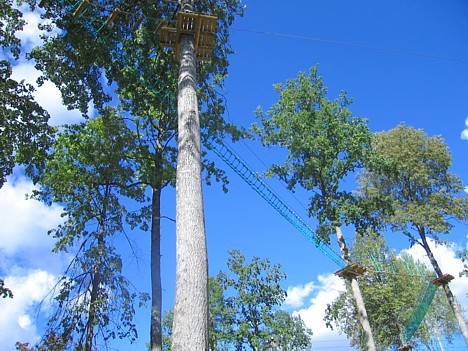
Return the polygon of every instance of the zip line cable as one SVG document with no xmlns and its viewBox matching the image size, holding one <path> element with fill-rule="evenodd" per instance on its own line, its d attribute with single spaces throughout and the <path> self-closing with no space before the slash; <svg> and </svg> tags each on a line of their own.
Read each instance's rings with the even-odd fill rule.
<svg viewBox="0 0 468 351">
<path fill-rule="evenodd" d="M 230 28 L 231 31 L 265 35 L 270 36 L 312 41 L 329 44 L 353 47 L 368 49 L 391 53 L 422 57 L 426 58 L 463 63 L 468 63 L 468 59 L 461 59 L 417 52 L 383 47 L 366 44 L 355 43 L 351 42 L 323 39 L 314 37 L 272 32 L 257 30 L 234 28 Z"/>
</svg>

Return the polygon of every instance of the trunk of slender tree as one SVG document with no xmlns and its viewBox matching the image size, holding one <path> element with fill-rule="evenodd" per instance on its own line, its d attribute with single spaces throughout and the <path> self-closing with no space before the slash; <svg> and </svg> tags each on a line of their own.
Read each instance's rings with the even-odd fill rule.
<svg viewBox="0 0 468 351">
<path fill-rule="evenodd" d="M 196 90 L 196 64 L 193 35 L 182 34 L 180 40 L 180 69 L 178 85 L 179 90 L 178 99 L 178 152 L 176 182 L 176 285 L 173 326 L 172 345 L 172 351 L 208 351 L 208 269 L 202 193 L 200 131 Z M 182 1 L 182 10 L 192 10 L 193 1 Z"/>
<path fill-rule="evenodd" d="M 92 284 L 90 296 L 90 305 L 88 313 L 87 327 L 86 338 L 84 349 L 84 351 L 91 351 L 93 346 L 94 330 L 96 316 L 95 305 L 96 301 L 97 301 L 99 285 L 101 280 L 101 274 L 102 264 L 100 256 L 97 261 L 92 280 Z M 100 234 L 98 238 L 98 248 L 100 249 L 104 246 L 103 234 Z"/>
<path fill-rule="evenodd" d="M 88 314 L 86 339 L 85 340 L 84 351 L 91 351 L 93 346 L 94 330 L 96 315 L 95 304 L 98 298 L 98 292 L 101 281 L 102 266 L 103 264 L 101 256 L 96 257 L 96 264 L 93 270 L 92 277 L 92 284 L 90 296 L 90 302 Z M 103 251 L 105 244 L 104 240 L 107 217 L 107 200 L 110 193 L 110 189 L 107 185 L 104 196 L 104 203 L 99 223 L 99 232 L 97 240 L 98 253 Z"/>
<path fill-rule="evenodd" d="M 460 306 L 456 300 L 447 283 L 442 286 L 447 298 L 448 302 L 452 309 L 459 325 L 461 331 L 463 335 L 466 344 L 468 347 L 468 330 L 467 323 L 465 319 L 461 310 Z M 420 228 L 418 231 L 422 241 L 422 245 L 435 272 L 438 277 L 442 277 L 443 273 L 428 244 L 424 229 Z"/>
<path fill-rule="evenodd" d="M 359 321 L 363 329 L 364 335 L 366 339 L 367 351 L 376 351 L 375 342 L 372 333 L 365 306 L 361 291 L 356 278 L 354 277 L 349 278 L 351 286 L 352 293 L 356 303 L 358 314 Z M 341 253 L 344 260 L 348 265 L 352 263 L 349 254 L 347 246 L 345 241 L 340 227 L 336 227 L 337 238 Z"/>
<path fill-rule="evenodd" d="M 161 220 L 160 213 L 161 205 L 160 201 L 161 197 L 161 185 L 152 185 L 152 213 L 151 236 L 151 265 L 152 307 L 151 314 L 150 337 L 150 345 L 151 351 L 162 351 L 162 331 L 161 327 L 162 311 L 162 296 L 161 273 L 161 264 L 160 241 L 161 237 L 160 226 Z"/>
</svg>

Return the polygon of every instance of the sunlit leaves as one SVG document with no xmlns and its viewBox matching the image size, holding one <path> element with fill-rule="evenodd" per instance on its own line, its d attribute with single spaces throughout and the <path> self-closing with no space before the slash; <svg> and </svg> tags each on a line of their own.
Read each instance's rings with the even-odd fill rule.
<svg viewBox="0 0 468 351">
<path fill-rule="evenodd" d="M 20 50 L 20 40 L 16 37 L 16 33 L 22 29 L 25 23 L 19 10 L 13 7 L 13 0 L 3 0 L 0 4 L 0 47 L 10 51 L 16 59 L 18 57 Z"/>
<path fill-rule="evenodd" d="M 403 344 L 402 333 L 419 300 L 421 292 L 424 292 L 431 279 L 431 272 L 421 263 L 415 260 L 407 254 L 397 255 L 386 247 L 383 237 L 370 233 L 364 236 L 357 236 L 351 251 L 353 261 L 358 262 L 369 268 L 369 272 L 358 279 L 361 291 L 366 303 L 366 308 L 377 349 L 382 350 L 399 347 Z M 366 346 L 363 331 L 359 324 L 354 300 L 349 288 L 327 307 L 325 320 L 328 327 L 335 327 L 342 333 L 346 334 L 354 346 L 364 350 Z M 456 332 L 457 328 L 455 319 L 445 299 L 441 295 L 442 291 L 438 292 L 424 320 L 412 340 L 413 345 L 430 343 L 432 337 L 436 334 L 451 338 Z"/>
<path fill-rule="evenodd" d="M 326 97 L 327 90 L 318 74 L 317 67 L 313 67 L 308 74 L 301 72 L 296 78 L 288 80 L 285 84 L 278 84 L 274 86 L 280 98 L 266 113 L 259 109 L 257 115 L 262 125 L 253 125 L 253 131 L 260 135 L 262 143 L 270 148 L 274 146 L 286 149 L 288 153 L 284 163 L 271 166 L 267 175 L 275 175 L 286 182 L 289 188 L 293 189 L 298 186 L 310 191 L 311 200 L 309 209 L 311 216 L 316 216 L 319 222 L 318 233 L 327 240 L 330 233 L 334 231 L 333 227 L 351 223 L 361 226 L 368 216 L 358 197 L 350 189 L 343 186 L 345 180 L 363 167 L 370 147 L 371 135 L 365 120 L 352 115 L 348 107 L 350 100 L 344 92 L 333 102 Z"/>
<path fill-rule="evenodd" d="M 373 145 L 375 152 L 385 158 L 392 167 L 383 169 L 379 172 L 367 170 L 360 179 L 363 193 L 369 198 L 384 197 L 391 201 L 392 211 L 387 213 L 379 212 L 386 223 L 395 231 L 403 232 L 411 238 L 413 229 L 419 230 L 423 228 L 425 233 L 433 236 L 437 241 L 439 233 L 449 233 L 453 226 L 452 219 L 456 219 L 464 221 L 468 220 L 468 198 L 462 195 L 463 185 L 459 177 L 449 172 L 452 160 L 447 144 L 438 136 L 430 137 L 422 130 L 400 125 L 389 131 L 375 134 Z"/>
<path fill-rule="evenodd" d="M 286 277 L 280 266 L 272 264 L 269 259 L 261 259 L 254 256 L 249 263 L 239 250 L 231 250 L 227 265 L 229 270 L 209 278 L 209 288 L 210 350 L 242 350 L 246 349 L 261 350 L 267 350 L 270 346 L 278 347 L 282 350 L 310 350 L 312 331 L 306 327 L 300 316 L 294 316 L 279 308 L 284 301 L 286 294 L 280 284 Z M 170 337 L 172 330 L 172 322 L 173 314 L 172 310 L 165 315 L 163 323 L 163 330 L 164 350 L 171 350 Z"/>
<path fill-rule="evenodd" d="M 0 106 L 2 106 L 0 113 L 0 187 L 2 186 L 6 178 L 12 171 L 15 164 L 20 163 L 27 165 L 28 171 L 32 172 L 33 168 L 42 165 L 47 151 L 51 144 L 51 138 L 53 134 L 53 130 L 48 124 L 49 114 L 34 101 L 32 94 L 33 89 L 29 84 L 19 83 L 10 78 L 11 74 L 11 65 L 6 61 L 0 61 Z"/>
<path fill-rule="evenodd" d="M 239 250 L 232 250 L 227 265 L 230 272 L 218 274 L 216 278 L 224 289 L 226 309 L 228 313 L 228 320 L 231 320 L 231 331 L 226 336 L 232 345 L 238 348 L 247 346 L 253 349 L 261 349 L 273 339 L 278 343 L 294 344 L 294 349 L 300 350 L 310 346 L 310 331 L 304 327 L 300 327 L 302 321 L 291 319 L 278 312 L 278 308 L 287 296 L 280 284 L 286 277 L 285 273 L 281 271 L 280 266 L 271 264 L 270 260 L 253 257 L 251 262 L 247 262 L 244 255 Z M 285 333 L 280 335 L 274 332 L 281 331 Z"/>
<path fill-rule="evenodd" d="M 137 296 L 130 283 L 122 274 L 123 262 L 112 242 L 115 235 L 123 235 L 129 212 L 122 201 L 123 197 L 139 202 L 146 200 L 144 189 L 136 179 L 131 158 L 135 151 L 134 140 L 121 119 L 114 110 L 110 108 L 101 116 L 76 125 L 65 126 L 57 138 L 53 149 L 40 179 L 41 188 L 35 192 L 35 197 L 49 203 L 60 203 L 64 209 L 64 222 L 51 231 L 57 240 L 54 250 L 69 252 L 73 257 L 67 269 L 57 284 L 56 309 L 49 321 L 48 331 L 53 331 L 61 343 L 66 345 L 65 349 L 83 348 L 88 349 L 98 342 L 104 343 L 113 338 L 127 338 L 134 342 L 137 336 L 136 326 L 133 321 Z"/>
</svg>

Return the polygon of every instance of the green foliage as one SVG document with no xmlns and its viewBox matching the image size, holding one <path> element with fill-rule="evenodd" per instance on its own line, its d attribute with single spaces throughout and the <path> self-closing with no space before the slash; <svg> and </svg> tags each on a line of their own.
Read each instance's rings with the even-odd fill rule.
<svg viewBox="0 0 468 351">
<path fill-rule="evenodd" d="M 244 350 L 248 349 L 257 350 L 262 350 L 269 345 L 275 344 L 279 350 L 310 350 L 312 331 L 307 328 L 299 316 L 293 316 L 278 308 L 284 301 L 286 293 L 281 287 L 280 283 L 287 277 L 279 265 L 272 265 L 268 259 L 253 258 L 251 262 L 247 262 L 243 254 L 237 250 L 231 250 L 227 265 L 230 272 L 221 272 L 215 277 L 210 277 L 209 282 L 210 294 L 210 350 Z M 172 310 L 164 316 L 163 327 L 164 350 L 170 350 L 170 335 L 172 331 Z"/>
<path fill-rule="evenodd" d="M 32 173 L 35 167 L 43 165 L 46 153 L 51 144 L 51 138 L 53 134 L 53 130 L 48 124 L 49 117 L 48 113 L 44 110 L 35 102 L 32 94 L 33 90 L 32 86 L 11 79 L 11 65 L 6 61 L 0 59 L 0 106 L 3 106 L 0 110 L 0 188 L 4 183 L 6 178 L 12 171 L 14 165 L 18 163 L 25 164 L 28 172 Z"/>
<path fill-rule="evenodd" d="M 13 298 L 13 294 L 11 290 L 4 285 L 4 280 L 0 278 L 0 296 L 3 298 Z"/>
<path fill-rule="evenodd" d="M 369 267 L 379 266 L 377 270 L 389 273 L 370 272 L 358 278 L 363 297 L 366 303 L 366 308 L 376 344 L 377 350 L 385 350 L 399 347 L 403 345 L 402 332 L 413 311 L 421 292 L 425 290 L 431 279 L 430 271 L 420 262 L 416 262 L 407 253 L 398 256 L 387 248 L 382 237 L 368 232 L 367 236 L 358 236 L 352 248 L 351 253 L 353 260 Z M 358 322 L 357 313 L 353 297 L 348 287 L 332 304 L 328 305 L 325 319 L 328 327 L 335 327 L 350 338 L 352 345 L 362 350 L 366 350 L 366 345 L 363 332 Z M 435 333 L 451 338 L 457 331 L 455 318 L 448 304 L 439 291 L 434 300 L 422 324 L 412 339 L 412 345 L 423 344 L 428 344 Z M 425 276 L 410 275 L 419 273 Z"/>
<path fill-rule="evenodd" d="M 318 234 L 327 241 L 329 234 L 333 232 L 335 227 L 352 223 L 360 227 L 371 220 L 364 205 L 356 194 L 344 189 L 343 182 L 352 174 L 363 167 L 370 147 L 371 134 L 364 118 L 354 117 L 348 107 L 351 102 L 344 91 L 335 101 L 331 101 L 326 97 L 327 91 L 316 67 L 312 67 L 308 74 L 301 72 L 297 78 L 291 79 L 284 84 L 277 84 L 273 87 L 279 93 L 279 100 L 265 113 L 259 108 L 256 114 L 261 121 L 261 126 L 254 124 L 253 129 L 261 138 L 262 144 L 269 147 L 276 146 L 287 150 L 286 161 L 282 164 L 272 165 L 267 174 L 271 176 L 275 175 L 286 182 L 291 190 L 298 185 L 311 192 L 311 200 L 309 210 L 311 216 L 316 216 L 319 222 Z"/>
<path fill-rule="evenodd" d="M 7 176 L 11 173 L 14 166 L 19 163 L 27 165 L 29 172 L 36 165 L 42 163 L 51 141 L 52 128 L 48 126 L 49 114 L 34 101 L 33 94 L 34 89 L 31 85 L 11 79 L 12 71 L 11 63 L 5 59 L 0 59 L 0 116 L 0 188 L 4 183 Z M 14 8 L 12 0 L 8 0 L 0 2 L 0 47 L 4 49 L 4 53 L 11 52 L 13 59 L 18 59 L 20 51 L 20 41 L 16 36 L 16 32 L 22 29 L 25 22 L 20 11 Z"/>
<path fill-rule="evenodd" d="M 229 350 L 230 338 L 228 337 L 233 331 L 233 325 L 235 322 L 235 315 L 236 311 L 225 302 L 225 290 L 220 280 L 215 277 L 210 276 L 208 281 L 209 287 L 209 345 L 211 350 Z"/>
<path fill-rule="evenodd" d="M 166 351 L 170 351 L 171 349 L 172 329 L 173 321 L 173 317 L 174 313 L 172 309 L 165 313 L 162 322 L 162 350 Z"/>
<path fill-rule="evenodd" d="M 379 215 L 392 230 L 403 233 L 416 243 L 418 235 L 429 235 L 437 241 L 441 241 L 438 234 L 442 233 L 448 234 L 453 226 L 452 220 L 468 221 L 468 197 L 461 195 L 463 185 L 459 177 L 449 172 L 452 160 L 447 144 L 438 136 L 429 137 L 423 130 L 406 126 L 402 124 L 389 131 L 375 134 L 373 140 L 373 148 L 375 152 L 385 158 L 392 167 L 383 169 L 379 172 L 368 170 L 363 174 L 360 180 L 362 192 L 369 199 L 385 197 L 392 207 L 392 211 L 386 213 L 378 211 Z"/>
<path fill-rule="evenodd" d="M 38 69 L 44 73 L 43 79 L 50 79 L 58 86 L 62 93 L 65 104 L 71 108 L 78 108 L 83 114 L 87 114 L 88 104 L 92 101 L 99 110 L 110 100 L 109 86 L 114 83 L 122 98 L 131 104 L 130 109 L 133 115 L 142 114 L 141 103 L 146 111 L 157 110 L 156 115 L 176 110 L 178 66 L 174 53 L 159 48 L 159 36 L 155 34 L 155 29 L 165 21 L 169 26 L 175 26 L 174 15 L 177 10 L 177 5 L 168 2 L 130 3 L 122 0 L 116 1 L 99 0 L 93 2 L 86 13 L 76 18 L 72 14 L 74 8 L 65 2 L 48 2 L 45 7 L 46 11 L 42 17 L 49 20 L 50 25 L 42 25 L 43 28 L 54 32 L 44 38 L 44 45 L 33 50 L 30 56 L 36 60 Z M 240 0 L 214 1 L 203 0 L 195 3 L 194 11 L 216 15 L 218 19 L 217 34 L 211 62 L 198 63 L 197 69 L 198 93 L 203 128 L 213 133 L 236 132 L 234 126 L 227 124 L 221 117 L 224 111 L 224 102 L 214 88 L 222 85 L 227 73 L 228 55 L 233 52 L 229 45 L 229 28 L 237 16 L 242 16 L 244 8 Z M 111 28 L 98 29 L 105 21 L 114 8 L 122 9 L 122 13 L 113 24 Z M 131 29 L 140 15 L 145 15 L 145 20 L 135 32 Z M 31 6 L 35 7 L 35 0 L 28 0 Z"/>
<path fill-rule="evenodd" d="M 274 323 L 272 326 L 272 334 L 275 336 L 271 338 L 280 350 L 310 350 L 312 345 L 311 344 L 312 331 L 307 327 L 299 315 L 292 315 L 283 310 L 276 310 L 274 316 Z"/>
<path fill-rule="evenodd" d="M 40 180 L 41 189 L 33 195 L 38 199 L 50 203 L 60 203 L 64 209 L 63 215 L 65 222 L 49 232 L 57 239 L 54 251 L 70 252 L 73 257 L 66 271 L 57 283 L 56 308 L 48 324 L 48 330 L 43 341 L 44 346 L 49 341 L 45 337 L 53 332 L 62 349 L 71 350 L 76 348 L 90 350 L 97 341 L 104 342 L 117 337 L 133 340 L 137 337 L 136 327 L 132 320 L 135 312 L 134 305 L 138 296 L 122 273 L 123 262 L 112 243 L 113 235 L 124 233 L 124 224 L 128 214 L 127 210 L 121 203 L 122 196 L 138 201 L 145 201 L 143 189 L 134 182 L 134 171 L 127 157 L 135 151 L 133 141 L 121 119 L 112 109 L 107 109 L 102 116 L 77 125 L 65 126 L 57 139 Z"/>
<path fill-rule="evenodd" d="M 20 39 L 16 37 L 16 32 L 21 31 L 25 23 L 25 22 L 22 18 L 21 12 L 17 9 L 13 7 L 13 0 L 5 0 L 0 3 L 0 47 L 9 50 L 14 56 L 16 58 L 18 57 L 20 50 Z"/>
<path fill-rule="evenodd" d="M 42 80 L 48 79 L 54 82 L 61 91 L 64 103 L 70 108 L 77 108 L 86 116 L 88 111 L 88 104 L 92 101 L 100 111 L 110 99 L 111 88 L 114 87 L 122 103 L 121 108 L 132 115 L 134 127 L 138 139 L 142 144 L 140 149 L 143 175 L 163 174 L 162 184 L 173 181 L 174 166 L 175 140 L 177 133 L 177 82 L 179 66 L 173 52 L 159 48 L 159 38 L 153 31 L 164 21 L 174 27 L 173 17 L 177 7 L 172 3 L 158 2 L 129 4 L 125 1 L 100 1 L 93 1 L 86 13 L 77 18 L 72 16 L 73 8 L 65 2 L 47 2 L 44 16 L 52 25 L 41 25 L 52 33 L 44 38 L 44 45 L 33 50 L 30 55 L 36 61 L 36 68 L 43 72 Z M 198 97 L 203 139 L 209 134 L 223 135 L 227 133 L 237 140 L 242 134 L 234 125 L 225 122 L 222 116 L 225 110 L 224 99 L 216 92 L 216 87 L 221 87 L 227 74 L 228 56 L 233 51 L 229 46 L 229 28 L 235 18 L 244 12 L 240 0 L 218 1 L 196 1 L 194 11 L 215 14 L 218 18 L 218 27 L 212 61 L 199 63 L 197 67 Z M 213 179 L 228 184 L 224 172 L 216 168 L 213 162 L 205 159 L 203 163 L 207 184 Z M 123 11 L 111 27 L 97 32 L 99 25 L 104 23 L 109 13 L 117 7 Z M 141 13 L 146 19 L 134 33 L 131 28 Z M 154 161 L 158 156 L 162 163 L 163 172 L 154 172 Z M 28 0 L 31 6 L 35 7 L 35 0 Z"/>
<path fill-rule="evenodd" d="M 280 265 L 272 265 L 268 259 L 264 260 L 254 257 L 250 263 L 247 263 L 243 254 L 237 250 L 232 250 L 227 265 L 231 274 L 220 273 L 216 279 L 220 281 L 227 294 L 226 299 L 226 303 L 229 309 L 235 311 L 234 324 L 231 335 L 233 344 L 239 349 L 243 345 L 247 345 L 254 349 L 259 349 L 268 342 L 271 336 L 271 326 L 274 320 L 274 313 L 275 307 L 280 305 L 286 297 L 286 293 L 282 288 L 280 284 L 287 276 L 280 270 Z"/>
<path fill-rule="evenodd" d="M 17 342 L 15 346 L 16 346 L 16 350 L 21 351 L 60 351 L 64 350 L 65 345 L 56 334 L 52 330 L 44 339 L 41 343 L 36 343 L 33 347 L 29 347 L 29 343 L 25 343 Z"/>
</svg>

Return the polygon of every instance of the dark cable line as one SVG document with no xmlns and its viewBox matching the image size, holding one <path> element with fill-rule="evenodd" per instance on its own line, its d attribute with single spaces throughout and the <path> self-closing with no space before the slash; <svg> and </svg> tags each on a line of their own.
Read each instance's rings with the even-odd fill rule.
<svg viewBox="0 0 468 351">
<path fill-rule="evenodd" d="M 428 58 L 432 59 L 462 63 L 468 63 L 468 59 L 462 59 L 444 56 L 423 53 L 419 52 L 403 50 L 365 44 L 335 40 L 323 39 L 315 37 L 281 33 L 258 30 L 235 28 L 230 27 L 229 30 L 240 32 L 258 34 L 277 37 L 312 41 L 322 43 L 367 49 L 391 53 L 405 55 Z M 133 17 L 138 14 L 130 11 L 120 10 L 120 13 Z M 152 19 L 160 22 L 159 18 L 148 17 L 144 16 L 148 19 Z M 177 12 L 179 8 L 179 4 L 175 10 L 172 20 L 174 20 L 174 16 Z M 97 7 L 95 3 L 90 3 L 91 6 Z"/>
<path fill-rule="evenodd" d="M 434 55 L 411 51 L 402 50 L 364 44 L 350 42 L 331 40 L 307 36 L 295 35 L 280 33 L 256 30 L 233 28 L 229 28 L 233 31 L 266 35 L 271 36 L 312 41 L 329 44 L 346 46 L 369 49 L 398 54 L 408 55 L 428 58 L 440 60 L 456 62 L 463 63 L 468 63 L 468 59 L 461 59 L 443 56 Z"/>
</svg>

